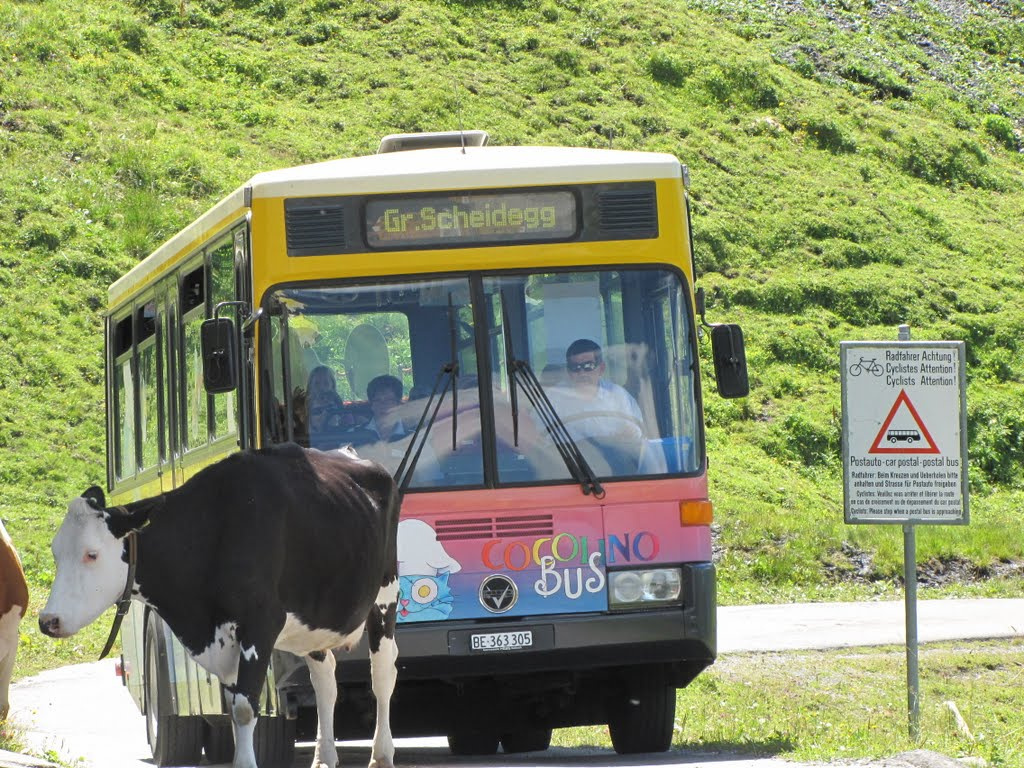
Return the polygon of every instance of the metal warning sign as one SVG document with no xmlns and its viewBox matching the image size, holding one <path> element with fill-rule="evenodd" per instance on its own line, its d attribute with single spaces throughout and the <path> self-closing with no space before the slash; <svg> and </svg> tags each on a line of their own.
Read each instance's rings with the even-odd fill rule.
<svg viewBox="0 0 1024 768">
<path fill-rule="evenodd" d="M 930 453 L 935 454 L 940 452 L 904 388 L 897 398 L 876 437 L 869 452 L 875 454 L 893 453 L 910 454 Z M 908 429 L 893 428 L 893 423 L 901 407 L 906 407 L 911 421 L 904 418 L 900 420 L 913 426 Z M 890 447 L 885 447 L 885 443 L 891 443 Z M 897 447 L 903 443 L 907 447 Z"/>
<path fill-rule="evenodd" d="M 857 342 L 849 341 L 840 343 L 841 372 L 845 517 L 847 523 L 923 523 L 964 524 L 968 523 L 966 402 L 963 342 L 941 341 Z"/>
</svg>

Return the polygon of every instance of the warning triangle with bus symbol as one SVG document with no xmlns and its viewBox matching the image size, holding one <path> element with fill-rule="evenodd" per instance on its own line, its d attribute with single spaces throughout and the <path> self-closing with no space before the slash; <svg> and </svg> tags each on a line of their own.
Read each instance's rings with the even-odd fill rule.
<svg viewBox="0 0 1024 768">
<path fill-rule="evenodd" d="M 908 396 L 905 390 L 901 390 L 868 452 L 872 454 L 936 454 L 940 452 L 928 430 Z"/>
</svg>

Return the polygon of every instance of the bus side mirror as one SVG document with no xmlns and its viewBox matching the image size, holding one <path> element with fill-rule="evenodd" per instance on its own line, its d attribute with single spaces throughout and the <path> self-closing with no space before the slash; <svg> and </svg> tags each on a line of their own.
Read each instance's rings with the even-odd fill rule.
<svg viewBox="0 0 1024 768">
<path fill-rule="evenodd" d="M 712 325 L 711 336 L 713 356 L 718 392 L 722 398 L 735 398 L 744 397 L 749 394 L 749 387 L 747 367 L 742 329 L 738 325 L 726 324 Z"/>
<path fill-rule="evenodd" d="M 215 318 L 203 321 L 200 330 L 200 337 L 204 386 L 209 393 L 217 394 L 235 390 L 238 385 L 238 374 L 236 344 L 236 333 L 233 321 L 228 318 Z"/>
</svg>

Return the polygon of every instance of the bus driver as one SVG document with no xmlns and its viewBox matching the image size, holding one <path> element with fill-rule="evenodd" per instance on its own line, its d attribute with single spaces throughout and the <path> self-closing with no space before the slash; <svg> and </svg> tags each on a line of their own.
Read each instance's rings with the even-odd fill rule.
<svg viewBox="0 0 1024 768">
<path fill-rule="evenodd" d="M 603 449 L 613 470 L 618 474 L 630 474 L 636 471 L 638 458 L 644 435 L 642 413 L 636 400 L 626 389 L 604 378 L 606 367 L 600 345 L 590 339 L 582 338 L 571 343 L 566 352 L 567 385 L 551 389 L 551 400 L 572 438 L 578 442 L 589 441 L 595 443 Z"/>
</svg>

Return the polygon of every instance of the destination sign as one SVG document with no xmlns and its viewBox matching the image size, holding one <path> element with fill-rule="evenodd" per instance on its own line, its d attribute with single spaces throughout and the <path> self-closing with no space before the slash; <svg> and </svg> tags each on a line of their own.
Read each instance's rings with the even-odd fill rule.
<svg viewBox="0 0 1024 768">
<path fill-rule="evenodd" d="M 568 191 L 531 191 L 527 192 L 463 193 L 448 195 L 421 195 L 399 198 L 370 199 L 365 207 L 365 228 L 367 244 L 372 248 L 386 248 L 426 246 L 461 246 L 481 244 L 534 242 L 550 240 L 566 240 L 576 235 L 579 228 L 575 195 Z"/>
<path fill-rule="evenodd" d="M 841 342 L 841 365 L 845 517 L 847 523 L 926 523 L 967 524 L 968 516 L 964 342 L 849 342 Z"/>
</svg>

